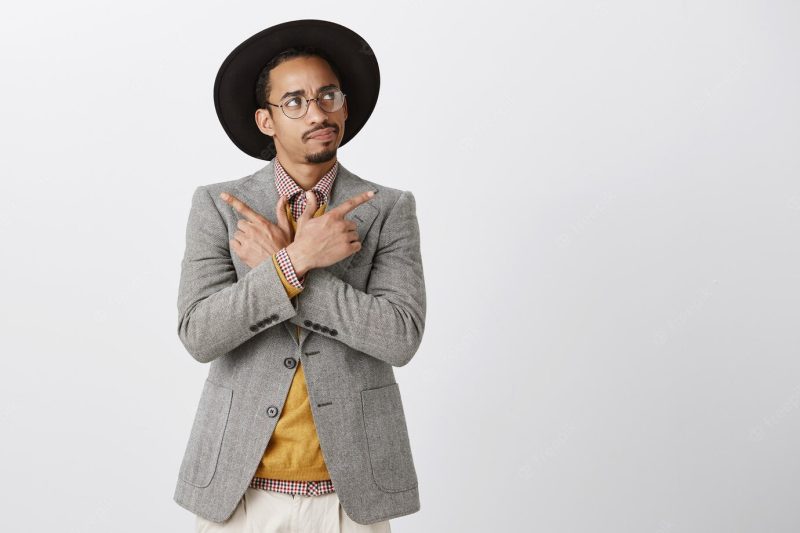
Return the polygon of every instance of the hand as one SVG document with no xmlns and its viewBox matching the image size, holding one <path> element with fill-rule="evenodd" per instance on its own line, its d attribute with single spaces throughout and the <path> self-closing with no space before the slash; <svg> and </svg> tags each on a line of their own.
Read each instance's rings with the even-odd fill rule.
<svg viewBox="0 0 800 533">
<path fill-rule="evenodd" d="M 308 270 L 331 265 L 355 253 L 361 249 L 356 223 L 343 217 L 356 207 L 370 199 L 374 195 L 374 191 L 367 191 L 349 199 L 319 217 L 312 217 L 318 208 L 316 196 L 313 192 L 306 192 L 307 204 L 297 223 L 296 234 L 293 241 L 286 249 L 297 276 L 302 277 Z"/>
<path fill-rule="evenodd" d="M 294 238 L 292 228 L 286 212 L 286 198 L 281 194 L 276 207 L 278 225 L 274 224 L 234 196 L 224 192 L 219 195 L 224 201 L 230 205 L 246 218 L 238 220 L 236 232 L 233 239 L 229 241 L 230 247 L 248 267 L 254 268 L 265 260 L 270 259 L 272 255 L 282 248 L 287 246 Z"/>
</svg>

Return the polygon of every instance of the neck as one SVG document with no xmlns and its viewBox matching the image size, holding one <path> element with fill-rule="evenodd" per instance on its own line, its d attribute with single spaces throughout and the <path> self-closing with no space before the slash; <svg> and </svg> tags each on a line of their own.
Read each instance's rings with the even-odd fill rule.
<svg viewBox="0 0 800 533">
<path fill-rule="evenodd" d="M 284 157 L 278 157 L 278 161 L 290 177 L 305 191 L 312 189 L 322 177 L 336 164 L 337 158 L 335 157 L 329 161 L 322 163 L 308 163 L 302 162 L 298 163 Z"/>
</svg>

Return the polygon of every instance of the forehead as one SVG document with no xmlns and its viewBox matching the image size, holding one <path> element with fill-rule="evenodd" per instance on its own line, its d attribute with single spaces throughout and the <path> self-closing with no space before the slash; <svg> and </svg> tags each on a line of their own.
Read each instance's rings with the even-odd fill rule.
<svg viewBox="0 0 800 533">
<path fill-rule="evenodd" d="M 316 56 L 310 57 L 298 57 L 285 61 L 271 70 L 270 75 L 272 94 L 280 95 L 287 91 L 303 90 L 315 92 L 320 87 L 331 84 L 339 85 L 336 76 L 326 61 Z"/>
</svg>

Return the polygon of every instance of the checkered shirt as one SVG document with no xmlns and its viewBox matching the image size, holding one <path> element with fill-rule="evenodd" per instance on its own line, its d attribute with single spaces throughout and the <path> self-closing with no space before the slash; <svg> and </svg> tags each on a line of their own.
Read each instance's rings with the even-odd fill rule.
<svg viewBox="0 0 800 533">
<path fill-rule="evenodd" d="M 265 490 L 275 491 L 290 494 L 298 494 L 306 496 L 317 496 L 335 492 L 332 480 L 308 481 L 283 480 L 255 477 L 251 480 L 250 487 Z"/>
</svg>

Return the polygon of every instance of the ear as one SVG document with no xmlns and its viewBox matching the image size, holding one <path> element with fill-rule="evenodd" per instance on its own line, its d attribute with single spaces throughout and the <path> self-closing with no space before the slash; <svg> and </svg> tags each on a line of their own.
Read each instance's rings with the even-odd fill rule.
<svg viewBox="0 0 800 533">
<path fill-rule="evenodd" d="M 255 119 L 257 126 L 261 132 L 267 135 L 272 136 L 275 134 L 273 120 L 269 113 L 266 109 L 261 108 L 256 110 L 255 115 Z"/>
<path fill-rule="evenodd" d="M 348 103 L 346 98 L 345 97 L 344 110 L 344 117 L 345 121 L 347 120 L 348 116 Z"/>
</svg>

